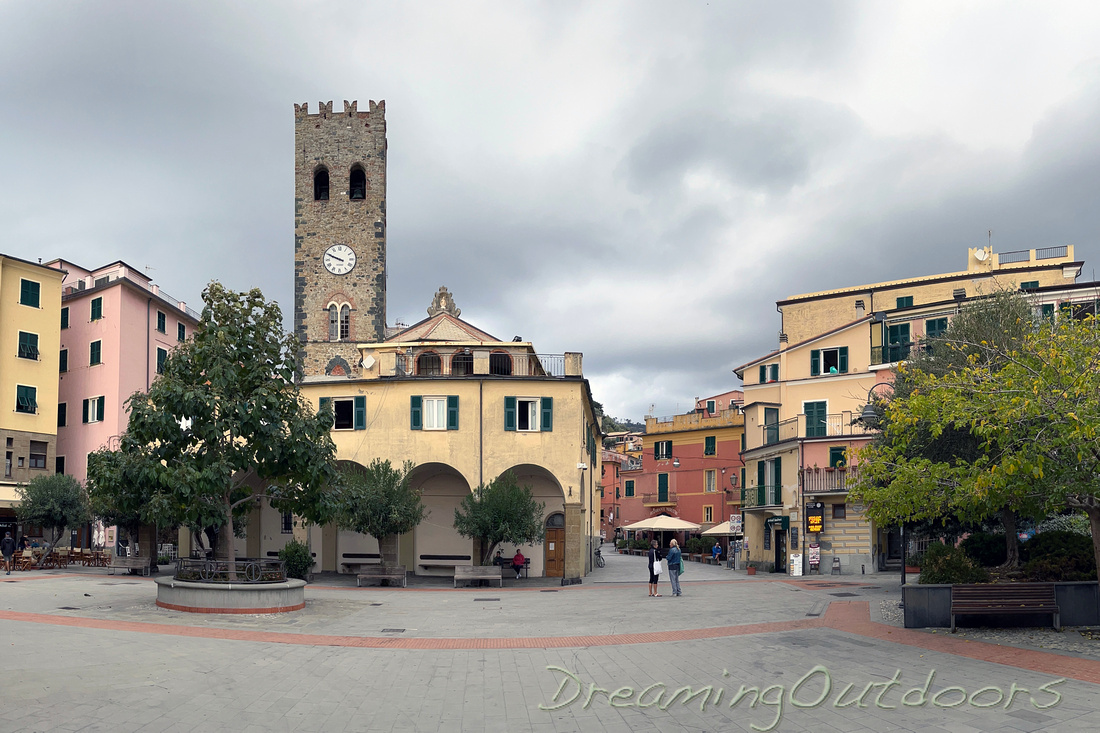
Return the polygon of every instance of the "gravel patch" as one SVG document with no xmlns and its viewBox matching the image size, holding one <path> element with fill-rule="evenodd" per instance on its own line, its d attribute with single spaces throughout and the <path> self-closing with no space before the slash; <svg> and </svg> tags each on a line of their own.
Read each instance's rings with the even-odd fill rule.
<svg viewBox="0 0 1100 733">
<path fill-rule="evenodd" d="M 1063 631 L 1058 632 L 1048 627 L 1012 628 L 995 628 L 978 627 L 974 628 L 959 628 L 953 636 L 947 629 L 927 629 L 922 631 L 934 634 L 946 634 L 954 638 L 984 642 L 999 645 L 1059 652 L 1100 659 L 1100 629 L 1083 627 L 1077 628 L 1063 627 Z M 897 600 L 882 600 L 880 607 L 883 622 L 900 627 L 904 625 L 904 613 Z"/>
</svg>

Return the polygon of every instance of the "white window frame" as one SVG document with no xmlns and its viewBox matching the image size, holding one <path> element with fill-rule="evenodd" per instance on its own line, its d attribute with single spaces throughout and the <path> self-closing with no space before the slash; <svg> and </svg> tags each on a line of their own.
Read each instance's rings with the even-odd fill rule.
<svg viewBox="0 0 1100 733">
<path fill-rule="evenodd" d="M 541 398 L 537 397 L 516 397 L 516 430 L 519 432 L 540 432 L 541 428 L 540 423 Z M 526 412 L 527 427 L 521 427 L 525 408 Z"/>
<path fill-rule="evenodd" d="M 713 522 L 713 506 L 703 506 L 704 513 L 703 522 Z"/>
<path fill-rule="evenodd" d="M 354 424 L 355 420 L 354 413 L 354 397 L 349 397 L 341 398 L 335 397 L 331 399 L 331 405 L 333 412 L 333 430 L 345 431 L 350 431 L 354 430 Z M 346 427 L 340 427 L 337 422 L 337 404 L 345 404 L 349 404 L 351 409 L 350 416 L 350 421 Z"/>
<path fill-rule="evenodd" d="M 707 469 L 705 472 L 705 484 L 704 489 L 705 493 L 715 493 L 717 490 L 717 480 L 716 476 L 717 472 L 715 469 Z"/>
<path fill-rule="evenodd" d="M 447 396 L 422 396 L 422 430 L 443 431 L 447 430 Z"/>
<path fill-rule="evenodd" d="M 103 421 L 104 417 L 102 414 L 98 414 L 99 396 L 98 396 L 88 398 L 88 419 L 87 424 L 97 423 Z"/>
<path fill-rule="evenodd" d="M 664 440 L 662 441 L 656 441 L 655 448 L 655 455 L 654 453 L 655 460 L 667 460 L 672 458 L 672 440 Z M 667 446 L 667 452 L 662 454 L 657 452 L 657 447 L 661 445 Z"/>
</svg>

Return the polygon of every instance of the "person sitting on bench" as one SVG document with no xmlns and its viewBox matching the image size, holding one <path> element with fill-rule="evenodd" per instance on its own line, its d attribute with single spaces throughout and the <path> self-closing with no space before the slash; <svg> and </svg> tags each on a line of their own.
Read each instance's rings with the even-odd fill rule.
<svg viewBox="0 0 1100 733">
<path fill-rule="evenodd" d="M 516 573 L 516 578 L 519 579 L 521 571 L 524 567 L 526 559 L 518 547 L 514 556 L 513 556 L 511 564 Z"/>
<path fill-rule="evenodd" d="M 493 559 L 493 564 L 497 566 L 503 566 L 508 564 L 508 561 L 503 557 L 501 549 L 498 549 Z"/>
</svg>

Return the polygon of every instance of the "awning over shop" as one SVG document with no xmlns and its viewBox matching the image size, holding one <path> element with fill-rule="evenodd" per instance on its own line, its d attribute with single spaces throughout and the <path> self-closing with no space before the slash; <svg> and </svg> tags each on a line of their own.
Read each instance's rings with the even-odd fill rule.
<svg viewBox="0 0 1100 733">
<path fill-rule="evenodd" d="M 770 517 L 765 520 L 765 530 L 768 531 L 777 528 L 785 531 L 789 529 L 789 516 L 784 515 L 782 516 L 774 516 Z"/>
</svg>

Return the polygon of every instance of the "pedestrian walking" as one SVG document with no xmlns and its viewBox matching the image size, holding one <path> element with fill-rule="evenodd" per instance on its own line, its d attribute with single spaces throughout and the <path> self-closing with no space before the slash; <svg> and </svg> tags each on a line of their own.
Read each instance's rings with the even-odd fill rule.
<svg viewBox="0 0 1100 733">
<path fill-rule="evenodd" d="M 682 554 L 676 539 L 672 539 L 670 543 L 670 548 L 667 557 L 667 564 L 669 572 L 669 576 L 674 597 L 682 596 L 679 579 L 683 569 L 683 565 Z"/>
<path fill-rule="evenodd" d="M 648 552 L 648 564 L 650 576 L 649 581 L 649 597 L 660 597 L 658 590 L 658 585 L 661 568 L 660 564 L 662 557 L 656 540 L 652 540 L 650 549 Z"/>
<path fill-rule="evenodd" d="M 10 576 L 12 568 L 13 557 L 16 547 L 16 543 L 10 532 L 6 532 L 4 537 L 0 542 L 0 549 L 6 569 L 6 574 Z"/>
</svg>

